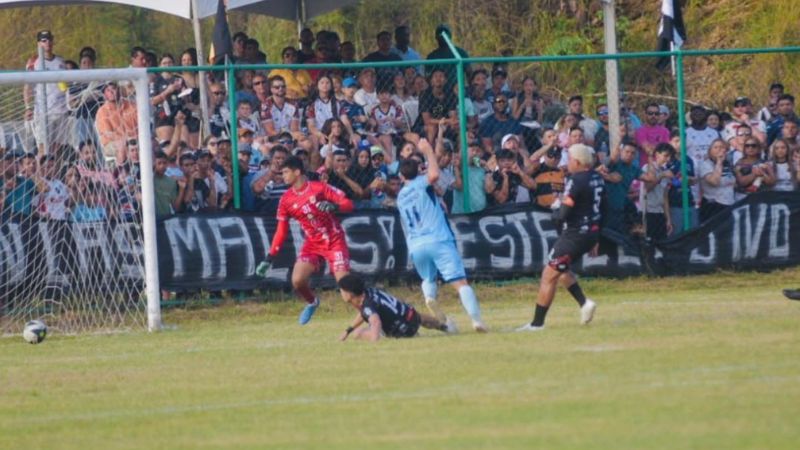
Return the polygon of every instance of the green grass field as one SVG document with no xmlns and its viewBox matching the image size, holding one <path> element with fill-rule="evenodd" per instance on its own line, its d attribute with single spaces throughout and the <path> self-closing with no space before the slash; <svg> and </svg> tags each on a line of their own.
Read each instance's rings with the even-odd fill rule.
<svg viewBox="0 0 800 450">
<path fill-rule="evenodd" d="M 19 337 L 0 339 L 0 449 L 51 448 L 63 449 L 300 448 L 348 449 L 599 448 L 797 449 L 800 444 L 800 302 L 786 301 L 779 289 L 800 284 L 800 268 L 772 273 L 721 274 L 688 278 L 609 280 L 583 280 L 584 290 L 600 304 L 593 324 L 579 327 L 577 306 L 564 290 L 559 290 L 544 332 L 523 334 L 510 331 L 531 318 L 535 283 L 481 284 L 477 290 L 491 334 L 474 334 L 453 292 L 443 289 L 443 302 L 462 328 L 462 335 L 450 336 L 426 330 L 415 339 L 340 343 L 336 339 L 354 314 L 332 291 L 310 325 L 301 328 L 295 321 L 301 305 L 293 301 L 168 311 L 164 320 L 175 328 L 156 334 L 136 333 L 111 335 L 53 336 L 39 346 L 28 345 Z M 390 291 L 419 305 L 420 293 L 399 287 Z"/>
</svg>

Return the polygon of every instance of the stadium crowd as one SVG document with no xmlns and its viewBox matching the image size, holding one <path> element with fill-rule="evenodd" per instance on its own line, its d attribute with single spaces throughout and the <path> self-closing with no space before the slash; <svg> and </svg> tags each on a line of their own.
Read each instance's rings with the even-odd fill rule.
<svg viewBox="0 0 800 450">
<path fill-rule="evenodd" d="M 238 172 L 241 210 L 274 216 L 281 195 L 287 190 L 279 168 L 290 154 L 303 158 L 309 179 L 322 180 L 343 191 L 359 208 L 394 208 L 401 183 L 398 173 L 399 162 L 410 157 L 425 161 L 416 146 L 421 136 L 433 142 L 442 174 L 434 189 L 448 213 L 463 213 L 467 185 L 470 212 L 513 203 L 549 208 L 565 186 L 566 147 L 583 142 L 595 149 L 596 163 L 607 184 L 606 227 L 659 239 L 692 227 L 750 193 L 767 190 L 792 191 L 800 184 L 800 138 L 794 98 L 778 82 L 769 87 L 768 103 L 758 110 L 746 96 L 736 98 L 727 112 L 714 111 L 698 105 L 688 113 L 686 141 L 692 222 L 683 224 L 678 124 L 679 117 L 664 104 L 635 105 L 630 97 L 622 101 L 621 147 L 609 146 L 608 106 L 602 103 L 589 113 L 580 94 L 564 103 L 542 92 L 533 76 L 510 78 L 507 65 L 468 66 L 466 110 L 468 136 L 467 149 L 459 148 L 455 65 L 417 65 L 355 69 L 236 70 L 236 93 L 227 92 L 223 71 L 206 73 L 206 81 L 193 71 L 150 73 L 151 123 L 153 137 L 156 211 L 159 218 L 178 213 L 200 213 L 233 209 L 234 171 Z M 46 84 L 43 103 L 37 85 L 24 89 L 25 123 L 39 148 L 3 144 L 0 204 L 3 221 L 38 215 L 55 221 L 135 220 L 141 200 L 138 125 L 132 86 L 126 82 Z M 338 33 L 305 29 L 300 33 L 300 47 L 283 48 L 280 61 L 289 65 L 357 61 L 353 43 L 340 41 Z M 423 60 L 411 46 L 408 26 L 376 34 L 376 49 L 360 61 L 385 63 Z M 55 55 L 53 33 L 40 31 L 36 40 L 45 53 L 44 70 L 95 68 L 97 54 L 91 47 L 82 48 L 75 63 Z M 189 48 L 176 57 L 135 47 L 130 51 L 130 67 L 197 66 L 197 51 Z M 235 64 L 266 64 L 258 42 L 240 32 L 232 36 Z M 204 134 L 198 85 L 208 81 L 209 134 Z M 438 46 L 426 59 L 453 58 L 440 33 L 450 31 L 444 24 L 436 29 Z M 229 96 L 235 95 L 237 122 L 232 125 Z M 41 70 L 42 64 L 32 56 L 27 70 Z M 236 157 L 232 157 L 231 133 L 239 139 Z M 468 152 L 468 164 L 462 164 L 462 152 Z"/>
</svg>

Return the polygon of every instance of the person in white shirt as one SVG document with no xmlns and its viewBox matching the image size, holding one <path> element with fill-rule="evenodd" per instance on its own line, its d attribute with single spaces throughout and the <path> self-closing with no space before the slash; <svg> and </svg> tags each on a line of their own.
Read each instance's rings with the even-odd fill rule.
<svg viewBox="0 0 800 450">
<path fill-rule="evenodd" d="M 72 141 L 70 127 L 66 126 L 68 111 L 66 99 L 66 92 L 59 87 L 58 82 L 34 85 L 25 85 L 23 91 L 26 125 L 30 127 L 32 131 L 40 152 L 44 152 L 45 141 L 51 149 L 55 149 Z M 44 49 L 44 61 L 40 62 L 38 54 L 27 61 L 26 70 L 31 71 L 43 71 L 66 70 L 64 60 L 53 53 L 54 36 L 48 29 L 37 32 L 37 47 Z"/>
<path fill-rule="evenodd" d="M 703 160 L 699 170 L 702 199 L 699 213 L 701 224 L 734 203 L 734 189 L 736 181 L 732 166 L 726 157 L 728 146 L 722 139 L 717 139 L 712 142 L 708 151 L 707 159 Z"/>
</svg>

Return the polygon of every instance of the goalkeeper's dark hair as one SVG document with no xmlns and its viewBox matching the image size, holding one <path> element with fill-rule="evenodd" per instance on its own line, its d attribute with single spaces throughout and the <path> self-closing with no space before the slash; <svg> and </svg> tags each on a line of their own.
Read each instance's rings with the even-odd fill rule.
<svg viewBox="0 0 800 450">
<path fill-rule="evenodd" d="M 411 180 L 415 179 L 418 175 L 419 171 L 419 163 L 415 159 L 410 158 L 403 160 L 400 164 L 399 173 L 407 180 Z"/>
<path fill-rule="evenodd" d="M 302 159 L 296 156 L 292 156 L 287 158 L 282 167 L 283 168 L 288 168 L 292 170 L 297 170 L 304 171 L 304 165 Z"/>
<path fill-rule="evenodd" d="M 337 283 L 338 287 L 343 290 L 351 293 L 358 296 L 364 294 L 366 287 L 364 280 L 359 276 L 353 273 L 351 273 L 341 278 Z"/>
</svg>

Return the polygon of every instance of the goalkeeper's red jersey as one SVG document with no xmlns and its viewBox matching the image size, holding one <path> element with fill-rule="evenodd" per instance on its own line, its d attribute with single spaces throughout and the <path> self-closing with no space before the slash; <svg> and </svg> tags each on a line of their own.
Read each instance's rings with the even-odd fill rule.
<svg viewBox="0 0 800 450">
<path fill-rule="evenodd" d="M 334 213 L 320 211 L 317 206 L 322 200 L 337 204 L 340 212 L 349 212 L 353 210 L 353 205 L 341 190 L 322 182 L 314 181 L 308 181 L 300 190 L 288 189 L 280 199 L 277 212 L 278 228 L 270 254 L 276 254 L 285 238 L 281 232 L 281 228 L 286 229 L 290 218 L 298 221 L 305 234 L 307 245 L 313 245 L 326 246 L 335 241 L 345 242 L 345 233 Z"/>
</svg>

